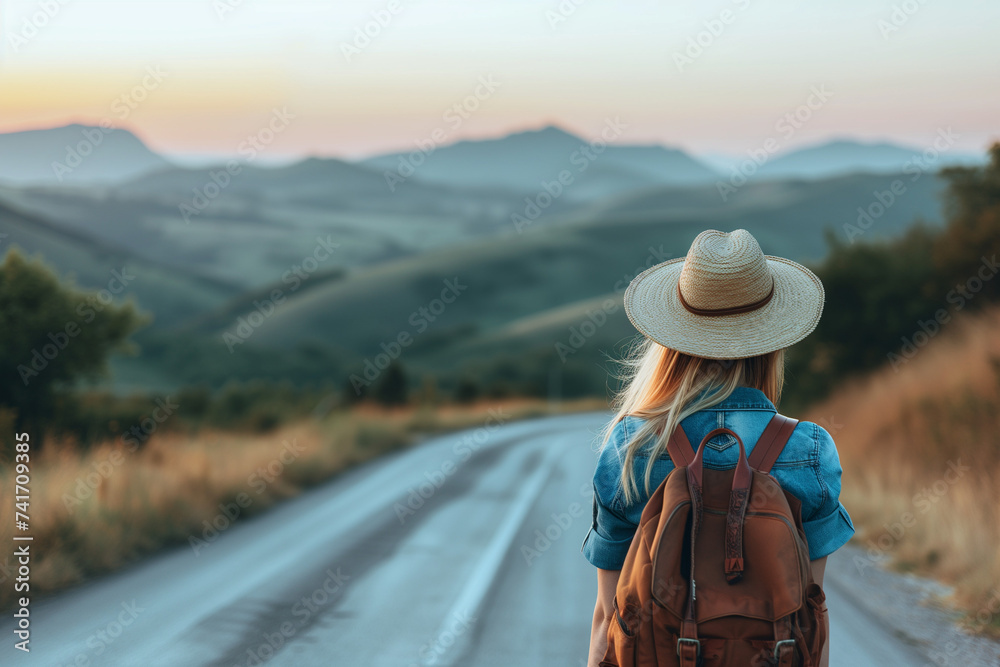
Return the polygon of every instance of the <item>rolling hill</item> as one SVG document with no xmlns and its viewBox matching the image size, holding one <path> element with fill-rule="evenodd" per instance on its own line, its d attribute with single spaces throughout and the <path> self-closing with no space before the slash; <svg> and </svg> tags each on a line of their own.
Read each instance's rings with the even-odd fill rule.
<svg viewBox="0 0 1000 667">
<path fill-rule="evenodd" d="M 171 165 L 168 161 L 148 148 L 136 135 L 126 129 L 105 129 L 95 126 L 73 124 L 65 126 L 0 134 L 0 183 L 15 185 L 78 185 L 109 184 L 123 181 Z"/>
<path fill-rule="evenodd" d="M 177 271 L 110 243 L 78 231 L 65 228 L 42 217 L 16 210 L 0 201 L 0 257 L 16 246 L 29 256 L 41 258 L 63 278 L 70 276 L 79 287 L 91 289 L 106 289 L 116 270 L 133 277 L 119 298 L 134 298 L 139 308 L 154 314 L 154 326 L 170 326 L 206 310 L 215 309 L 240 290 L 234 285 L 188 272 Z"/>
<path fill-rule="evenodd" d="M 151 173 L 121 185 L 86 189 L 0 187 L 0 201 L 49 220 L 58 220 L 62 228 L 104 241 L 167 266 L 252 289 L 274 280 L 310 255 L 319 238 L 330 238 L 345 249 L 330 264 L 352 266 L 383 260 L 499 232 L 509 226 L 508 212 L 518 205 L 520 196 L 500 190 L 468 190 L 409 181 L 390 191 L 380 173 L 338 160 L 310 159 L 286 167 L 264 168 L 244 164 L 237 173 L 220 176 L 220 168 L 171 168 Z M 550 207 L 551 212 L 570 209 L 567 202 Z"/>
<path fill-rule="evenodd" d="M 846 225 L 859 229 L 867 240 L 896 236 L 920 218 L 932 224 L 940 221 L 940 198 L 945 184 L 937 175 L 927 174 L 916 179 L 904 174 L 850 174 L 821 180 L 795 179 L 751 182 L 722 200 L 717 187 L 677 188 L 662 188 L 643 190 L 600 202 L 579 212 L 576 220 L 595 224 L 620 217 L 645 219 L 652 223 L 671 220 L 679 216 L 695 216 L 706 220 L 766 220 L 773 215 L 777 219 L 802 221 L 802 228 L 794 233 L 799 237 L 796 246 L 807 252 L 797 256 L 807 259 L 820 259 L 827 250 L 821 239 L 813 235 L 817 224 L 827 224 L 843 242 L 858 238 Z M 887 191 L 894 199 L 886 208 L 880 203 L 887 200 Z"/>
<path fill-rule="evenodd" d="M 291 349 L 300 344 L 332 345 L 360 360 L 378 354 L 405 332 L 413 337 L 403 356 L 408 365 L 426 369 L 457 368 L 476 359 L 516 356 L 530 349 L 553 349 L 556 342 L 570 335 L 569 324 L 585 321 L 587 309 L 607 298 L 618 298 L 632 276 L 652 264 L 683 255 L 696 234 L 706 228 L 750 230 L 760 241 L 765 252 L 804 261 L 817 260 L 826 253 L 825 229 L 830 228 L 844 240 L 841 223 L 854 220 L 854 210 L 872 191 L 887 188 L 894 178 L 856 175 L 817 183 L 753 184 L 746 187 L 746 204 L 709 208 L 695 215 L 690 198 L 671 213 L 672 190 L 649 192 L 555 224 L 510 235 L 440 248 L 352 270 L 345 277 L 290 296 L 254 333 L 247 345 L 262 349 Z M 936 197 L 941 184 L 930 178 L 914 183 L 907 202 L 890 209 L 871 231 L 872 237 L 897 235 L 911 223 L 915 209 L 925 213 Z M 619 310 L 588 343 L 596 349 L 616 343 L 629 330 Z M 230 304 L 225 326 L 219 327 L 220 318 L 202 320 L 201 334 L 217 340 L 234 329 L 239 308 Z M 429 315 L 419 309 L 433 306 L 450 283 L 462 286 L 452 303 Z M 243 314 L 253 311 L 252 300 L 246 299 Z"/>
<path fill-rule="evenodd" d="M 391 194 L 382 174 L 374 170 L 335 159 L 309 158 L 286 166 L 262 167 L 242 162 L 227 173 L 225 165 L 195 168 L 176 167 L 158 170 L 133 179 L 116 187 L 118 195 L 129 197 L 174 197 L 178 195 L 191 195 L 193 190 L 202 189 L 209 183 L 224 181 L 223 190 L 243 194 L 256 194 L 260 199 L 275 198 L 290 200 L 326 192 L 333 197 L 353 193 L 359 196 L 383 196 Z M 419 185 L 411 184 L 406 190 L 419 189 Z"/>
</svg>

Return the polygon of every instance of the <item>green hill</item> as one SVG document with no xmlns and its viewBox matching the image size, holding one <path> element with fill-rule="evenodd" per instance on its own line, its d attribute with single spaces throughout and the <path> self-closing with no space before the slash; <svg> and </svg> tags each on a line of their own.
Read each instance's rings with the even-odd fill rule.
<svg viewBox="0 0 1000 667">
<path fill-rule="evenodd" d="M 216 384 L 231 378 L 341 379 L 399 343 L 400 360 L 413 371 L 441 376 L 522 377 L 527 366 L 539 383 L 554 364 L 583 387 L 605 352 L 634 333 L 621 311 L 613 312 L 576 353 L 557 350 L 608 296 L 618 301 L 631 278 L 649 265 L 685 254 L 693 237 L 706 228 L 751 230 L 766 252 L 805 262 L 819 261 L 828 251 L 825 229 L 846 241 L 846 226 L 857 224 L 859 207 L 868 208 L 903 175 L 852 175 L 817 181 L 792 180 L 749 183 L 723 200 L 715 186 L 647 187 L 584 206 L 545 209 L 517 233 L 510 216 L 524 212 L 526 203 L 495 192 L 459 192 L 450 200 L 432 185 L 434 208 L 387 212 L 359 186 L 357 210 L 271 198 L 297 182 L 279 170 L 258 170 L 247 183 L 267 173 L 276 178 L 264 200 L 234 189 L 231 198 L 190 226 L 182 223 L 169 201 L 191 182 L 154 188 L 147 193 L 4 191 L 1 199 L 34 209 L 19 213 L 8 203 L 0 227 L 29 252 L 39 252 L 62 273 L 74 272 L 88 284 L 99 284 L 116 264 L 131 262 L 138 277 L 128 290 L 157 320 L 136 338 L 144 350 L 138 358 L 114 361 L 118 380 L 140 387 L 146 379 L 161 387 L 204 380 Z M 941 182 L 930 174 L 907 185 L 864 232 L 865 240 L 896 237 L 918 217 L 938 225 Z M 288 271 L 301 264 L 321 236 L 340 244 L 331 258 L 299 282 Z M 355 167 L 315 161 L 297 167 L 308 172 Z M 475 206 L 493 207 L 486 218 L 476 218 Z"/>
<path fill-rule="evenodd" d="M 743 227 L 759 238 L 765 252 L 807 262 L 821 258 L 826 251 L 825 228 L 842 235 L 844 222 L 854 223 L 855 208 L 872 192 L 890 187 L 894 177 L 850 176 L 830 181 L 748 184 L 739 204 L 699 206 L 707 191 L 671 190 L 647 192 L 604 205 L 600 209 L 495 238 L 444 247 L 352 270 L 342 279 L 327 281 L 288 296 L 247 339 L 246 347 L 290 350 L 301 344 L 332 346 L 361 360 L 378 354 L 402 334 L 413 336 L 404 353 L 406 363 L 423 369 L 459 368 L 471 358 L 521 351 L 543 344 L 550 348 L 570 334 L 569 325 L 584 320 L 587 307 L 611 294 L 618 298 L 633 275 L 652 264 L 683 255 L 696 234 L 709 227 L 728 231 Z M 872 237 L 890 236 L 909 226 L 916 214 L 929 211 L 941 185 L 929 177 L 912 188 L 868 230 Z M 189 329 L 220 342 L 226 333 L 235 331 L 240 311 L 237 301 L 227 307 L 226 316 L 203 319 Z M 620 317 L 614 317 L 598 338 L 604 346 L 631 332 Z M 433 308 L 450 281 L 460 285 L 453 303 L 443 304 L 440 312 L 421 313 L 421 308 Z M 244 299 L 243 315 L 253 311 L 252 299 Z"/>
<path fill-rule="evenodd" d="M 15 245 L 31 256 L 39 256 L 62 276 L 72 276 L 80 287 L 95 289 L 118 289 L 118 282 L 111 283 L 117 272 L 122 274 L 127 284 L 116 294 L 117 298 L 134 297 L 140 308 L 153 314 L 157 326 L 168 326 L 191 317 L 198 313 L 214 309 L 239 291 L 236 286 L 195 274 L 178 272 L 118 246 L 76 230 L 65 228 L 37 215 L 22 212 L 0 203 L 0 257 Z"/>
</svg>

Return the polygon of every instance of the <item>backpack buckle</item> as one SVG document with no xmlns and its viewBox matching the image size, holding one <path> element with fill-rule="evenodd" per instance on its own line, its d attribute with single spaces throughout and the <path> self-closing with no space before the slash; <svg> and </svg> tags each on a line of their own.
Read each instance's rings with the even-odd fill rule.
<svg viewBox="0 0 1000 667">
<path fill-rule="evenodd" d="M 694 644 L 696 649 L 696 658 L 700 656 L 700 641 L 697 639 L 691 638 L 679 637 L 677 645 L 677 653 L 679 657 L 680 655 L 681 642 L 689 642 Z"/>
<path fill-rule="evenodd" d="M 788 646 L 794 650 L 797 642 L 793 639 L 784 639 L 786 640 L 781 640 L 775 643 L 773 655 L 775 661 L 781 660 L 780 659 L 781 650 L 783 646 Z"/>
</svg>

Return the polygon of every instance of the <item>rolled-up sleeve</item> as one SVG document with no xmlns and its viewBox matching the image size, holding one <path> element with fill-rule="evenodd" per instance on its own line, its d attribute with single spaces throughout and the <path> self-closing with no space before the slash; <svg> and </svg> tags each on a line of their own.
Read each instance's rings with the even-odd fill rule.
<svg viewBox="0 0 1000 667">
<path fill-rule="evenodd" d="M 840 500 L 842 468 L 837 450 L 832 437 L 825 429 L 815 424 L 809 424 L 815 428 L 814 436 L 817 444 L 817 460 L 814 467 L 818 489 L 816 494 L 809 494 L 802 508 L 803 527 L 808 543 L 810 560 L 814 560 L 828 555 L 843 546 L 855 534 L 855 528 L 847 509 Z"/>
<path fill-rule="evenodd" d="M 619 501 L 620 479 L 621 472 L 620 447 L 628 439 L 623 420 L 617 424 L 601 452 L 594 475 L 593 521 L 580 549 L 590 564 L 602 569 L 621 570 L 637 527 L 624 516 Z"/>
</svg>

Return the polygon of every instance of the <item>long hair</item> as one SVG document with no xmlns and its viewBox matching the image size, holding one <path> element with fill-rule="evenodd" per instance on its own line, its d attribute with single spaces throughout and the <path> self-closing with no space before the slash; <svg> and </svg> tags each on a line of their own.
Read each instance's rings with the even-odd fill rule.
<svg viewBox="0 0 1000 667">
<path fill-rule="evenodd" d="M 652 445 L 644 454 L 649 456 L 644 479 L 646 494 L 650 493 L 652 462 L 665 452 L 668 439 L 680 422 L 690 414 L 723 402 L 739 385 L 760 389 L 773 404 L 778 405 L 784 380 L 784 350 L 742 359 L 720 360 L 691 356 L 663 346 L 643 336 L 642 341 L 635 345 L 623 361 L 622 387 L 611 403 L 617 414 L 604 429 L 602 446 L 606 446 L 614 426 L 626 416 L 633 415 L 646 421 L 627 445 L 622 465 L 621 485 L 626 503 L 634 502 L 638 496 L 634 464 L 637 454 L 647 447 L 646 441 L 652 439 Z"/>
</svg>

